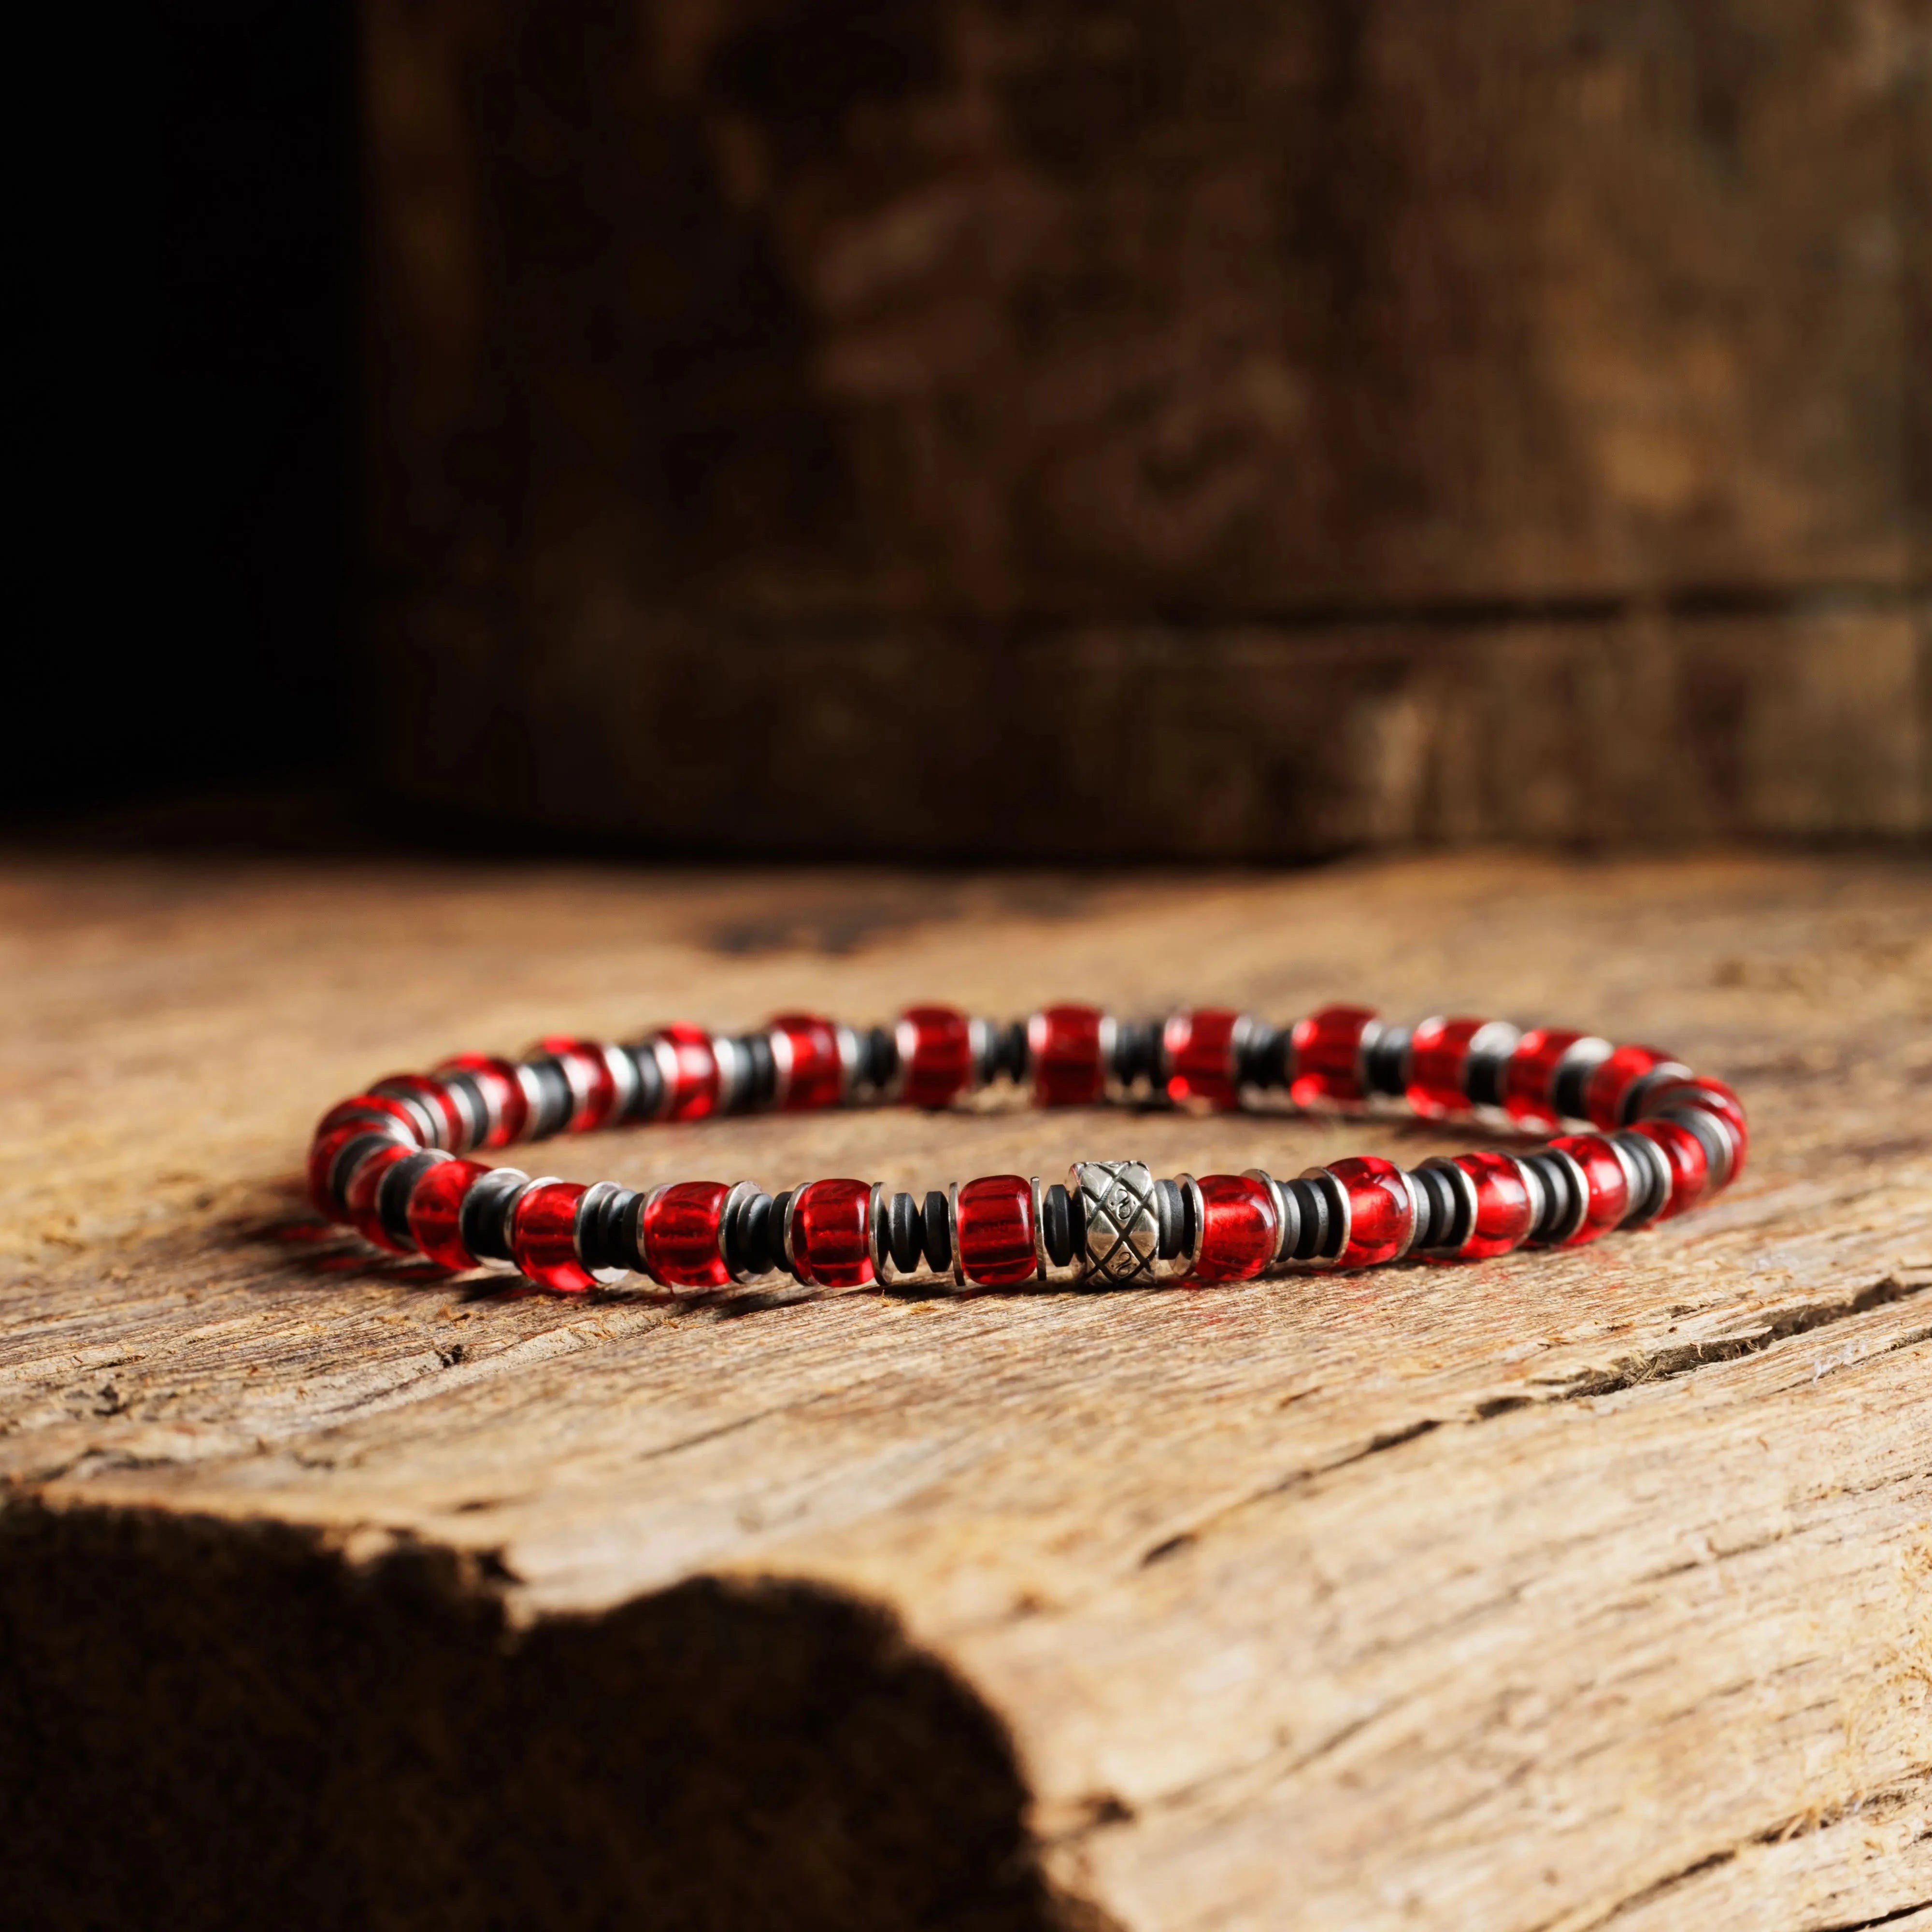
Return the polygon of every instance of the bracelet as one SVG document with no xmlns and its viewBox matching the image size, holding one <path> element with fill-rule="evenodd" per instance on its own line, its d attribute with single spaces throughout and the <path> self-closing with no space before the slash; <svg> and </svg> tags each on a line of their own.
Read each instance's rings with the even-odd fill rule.
<svg viewBox="0 0 1932 1932">
<path fill-rule="evenodd" d="M 918 1280 L 991 1288 L 1032 1283 L 1115 1286 L 1245 1281 L 1272 1274 L 1486 1258 L 1525 1245 L 1572 1246 L 1687 1211 L 1736 1178 L 1747 1150 L 1746 1118 L 1735 1093 L 1654 1049 L 1567 1031 L 1458 1017 L 1401 1028 L 1358 1006 L 1331 1006 L 1281 1029 L 1232 1010 L 1191 1010 L 1151 1023 L 1126 1022 L 1089 1006 L 1055 1005 L 1005 1027 L 940 1006 L 912 1006 L 891 1027 L 860 1030 L 813 1015 L 786 1014 L 742 1037 L 676 1023 L 630 1045 L 548 1036 L 521 1061 L 463 1054 L 425 1074 L 382 1079 L 323 1117 L 308 1157 L 310 1195 L 319 1210 L 384 1251 L 419 1253 L 449 1270 L 509 1267 L 551 1289 L 576 1292 L 637 1274 L 671 1291 L 714 1291 L 779 1278 L 834 1288 Z M 1576 1127 L 1525 1154 L 1483 1150 L 1428 1159 L 1412 1171 L 1377 1156 L 1345 1157 L 1284 1182 L 1263 1172 L 1158 1179 L 1136 1160 L 1075 1162 L 1062 1185 L 1011 1174 L 981 1178 L 916 1198 L 858 1179 L 817 1179 L 772 1197 L 751 1182 L 684 1181 L 641 1190 L 539 1178 L 461 1157 L 465 1152 L 622 1124 L 891 1101 L 935 1109 L 997 1082 L 1027 1088 L 1041 1106 L 1167 1102 L 1204 1111 L 1263 1106 L 1281 1094 L 1300 1110 L 1407 1111 L 1431 1121 L 1468 1118 L 1532 1135 Z"/>
</svg>

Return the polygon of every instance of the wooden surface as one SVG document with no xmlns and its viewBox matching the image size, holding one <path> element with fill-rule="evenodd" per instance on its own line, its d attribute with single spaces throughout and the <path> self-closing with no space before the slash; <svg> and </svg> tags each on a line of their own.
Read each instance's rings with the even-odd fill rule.
<svg viewBox="0 0 1932 1932">
<path fill-rule="evenodd" d="M 1621 9 L 1586 0 L 1301 0 L 1259 9 L 1240 0 L 902 0 L 853 10 L 802 0 L 654 0 L 619 14 L 583 0 L 365 0 L 372 625 L 382 696 L 366 719 L 391 782 L 413 797 L 557 826 L 755 852 L 1281 857 L 1411 838 L 1681 839 L 1759 831 L 1889 834 L 1932 830 L 1932 89 L 1926 0 L 1674 0 Z M 1486 783 L 1484 754 L 1498 735 L 1523 744 L 1537 783 Z M 1122 760 L 1121 733 L 1163 752 Z"/>
<path fill-rule="evenodd" d="M 768 873 L 717 877 L 380 860 L 221 862 L 17 856 L 0 882 L 0 1240 L 8 1257 L 0 1380 L 0 1874 L 32 1923 L 1233 1928 L 1752 1932 L 1922 1924 L 1932 1869 L 1932 874 L 1904 862 L 1717 859 L 1571 867 L 1506 856 L 1163 881 Z M 571 1302 L 377 1260 L 305 1226 L 296 1177 L 310 1119 L 362 1079 L 467 1045 L 517 1048 L 543 1028 L 631 1030 L 678 1013 L 735 1024 L 802 1002 L 864 1016 L 922 994 L 1005 1012 L 1071 993 L 1138 1009 L 1222 998 L 1287 1016 L 1331 995 L 1561 1019 L 1670 1045 L 1739 1086 L 1756 1128 L 1751 1171 L 1712 1212 L 1570 1256 L 1165 1294 L 856 1294 L 676 1306 L 629 1292 Z M 551 1144 L 542 1171 L 623 1178 L 861 1173 L 905 1184 L 1125 1152 L 1176 1168 L 1300 1167 L 1355 1146 L 1416 1158 L 1448 1143 L 1408 1126 L 998 1112 L 750 1121 Z"/>
</svg>

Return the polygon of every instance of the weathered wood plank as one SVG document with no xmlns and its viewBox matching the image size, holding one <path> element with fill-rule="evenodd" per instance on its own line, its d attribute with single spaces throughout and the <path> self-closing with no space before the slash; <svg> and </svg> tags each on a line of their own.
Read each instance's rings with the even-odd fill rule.
<svg viewBox="0 0 1932 1932">
<path fill-rule="evenodd" d="M 1130 1927 L 1386 1925 L 1843 1927 L 1903 1910 L 1924 1895 L 1931 1757 L 1932 1158 L 1921 1122 L 1932 1031 L 1932 885 L 1922 865 L 1730 860 L 1577 868 L 1482 857 L 1194 884 L 764 874 L 721 879 L 371 864 L 332 870 L 17 861 L 6 875 L 0 1232 L 14 1261 L 0 1376 L 0 1464 L 10 1480 L 10 1648 L 84 1702 L 53 1627 L 108 1617 L 127 1670 L 147 1670 L 111 1582 L 139 1580 L 149 1646 L 188 1689 L 231 1641 L 248 1676 L 328 1709 L 355 1674 L 282 1632 L 307 1537 L 340 1555 L 344 1644 L 398 1658 L 351 1729 L 368 1776 L 397 1780 L 489 1882 L 524 1896 L 479 1817 L 529 1798 L 490 1726 L 561 1766 L 545 1807 L 634 1785 L 669 1750 L 696 1795 L 679 1808 L 600 1798 L 569 1834 L 587 1898 L 622 1900 L 651 1874 L 669 1923 L 755 1923 L 772 1898 L 731 1877 L 749 1859 L 810 1924 L 912 1918 L 957 1780 L 995 1794 L 933 1923 L 1074 1924 L 1091 1906 Z M 916 990 L 1003 1010 L 1085 989 L 1131 1008 L 1212 994 L 1285 1013 L 1346 988 L 1408 1012 L 1446 1002 L 1657 1036 L 1738 1081 L 1758 1130 L 1752 1171 L 1714 1211 L 1579 1256 L 1191 1294 L 849 1297 L 704 1309 L 481 1293 L 298 1236 L 284 1174 L 318 1106 L 375 1070 L 558 1024 L 626 1030 L 681 1010 L 735 1022 L 801 999 L 864 1014 Z M 1417 1154 L 1438 1138 L 1399 1125 L 992 1113 L 735 1122 L 554 1148 L 554 1168 L 615 1174 L 865 1173 L 908 1184 L 1129 1147 L 1163 1166 L 1300 1166 L 1354 1144 Z M 757 1712 L 783 1751 L 851 1791 L 911 1790 L 889 1830 L 813 1818 L 771 1796 Z M 669 1713 L 635 1747 L 526 1701 L 564 1654 L 587 1699 Z M 750 1618 L 766 1635 L 717 1674 L 735 1719 L 706 1730 L 688 1646 Z M 345 1870 L 389 1872 L 394 1829 L 344 1797 L 321 1805 Z M 119 1772 L 148 1761 L 128 1691 L 99 1684 L 83 1735 Z M 762 1654 L 840 1685 L 888 1728 L 826 1732 Z M 384 1768 L 383 1738 L 445 1736 L 427 1768 Z M 447 1646 L 470 1660 L 448 1684 L 409 1659 Z M 323 1762 L 331 1733 L 289 1718 Z"/>
</svg>

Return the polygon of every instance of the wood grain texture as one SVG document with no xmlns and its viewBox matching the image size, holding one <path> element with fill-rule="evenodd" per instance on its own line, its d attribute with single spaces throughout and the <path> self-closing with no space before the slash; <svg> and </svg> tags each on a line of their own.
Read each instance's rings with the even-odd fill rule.
<svg viewBox="0 0 1932 1932">
<path fill-rule="evenodd" d="M 549 1924 L 1521 1928 L 1829 1928 L 1909 1920 L 1932 1893 L 1932 881 L 1923 865 L 1723 859 L 1579 867 L 1485 856 L 1191 881 L 771 872 L 719 878 L 474 866 L 14 860 L 5 873 L 0 1233 L 11 1258 L 0 1378 L 0 1726 L 8 1879 L 53 1922 L 134 1922 L 128 1900 L 166 1896 L 173 1923 Z M 1345 992 L 1405 1014 L 1464 1006 L 1660 1039 L 1739 1084 L 1757 1130 L 1752 1169 L 1712 1212 L 1577 1255 L 1191 1293 L 563 1300 L 439 1277 L 309 1235 L 293 1175 L 314 1112 L 374 1072 L 564 1024 L 626 1031 L 678 1012 L 734 1023 L 802 1000 L 862 1016 L 920 993 L 1006 1011 L 1072 992 L 1137 1010 L 1212 996 L 1284 1015 Z M 625 1178 L 856 1172 L 906 1184 L 1125 1150 L 1174 1168 L 1302 1166 L 1354 1146 L 1418 1157 L 1441 1137 L 1402 1125 L 990 1111 L 663 1129 L 545 1148 L 545 1170 Z M 107 1789 L 126 1826 L 107 1850 L 77 1839 L 73 1802 Z"/>
<path fill-rule="evenodd" d="M 1300 856 L 1409 838 L 1678 839 L 1750 832 L 1923 834 L 1932 824 L 1926 589 L 1932 578 L 1932 387 L 1925 371 L 1932 106 L 1924 0 L 1678 0 L 1635 9 L 1571 0 L 1239 4 L 1239 0 L 897 0 L 855 10 L 807 0 L 655 0 L 638 7 L 366 0 L 372 634 L 383 700 L 369 709 L 385 771 L 410 796 L 554 825 L 750 851 Z M 1555 784 L 1484 784 L 1467 770 L 1501 692 Z M 1119 758 L 1117 716 L 1161 755 Z M 1176 770 L 1224 772 L 1201 798 Z"/>
</svg>

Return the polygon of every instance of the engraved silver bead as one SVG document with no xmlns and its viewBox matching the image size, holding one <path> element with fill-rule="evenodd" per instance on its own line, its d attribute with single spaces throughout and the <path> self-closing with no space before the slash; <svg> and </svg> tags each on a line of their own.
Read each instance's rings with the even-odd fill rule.
<svg viewBox="0 0 1932 1932">
<path fill-rule="evenodd" d="M 1152 1175 L 1146 1166 L 1136 1161 L 1077 1162 L 1070 1171 L 1068 1187 L 1080 1194 L 1083 1211 L 1086 1278 L 1089 1286 L 1151 1285 L 1156 1279 L 1159 1228 Z"/>
</svg>

